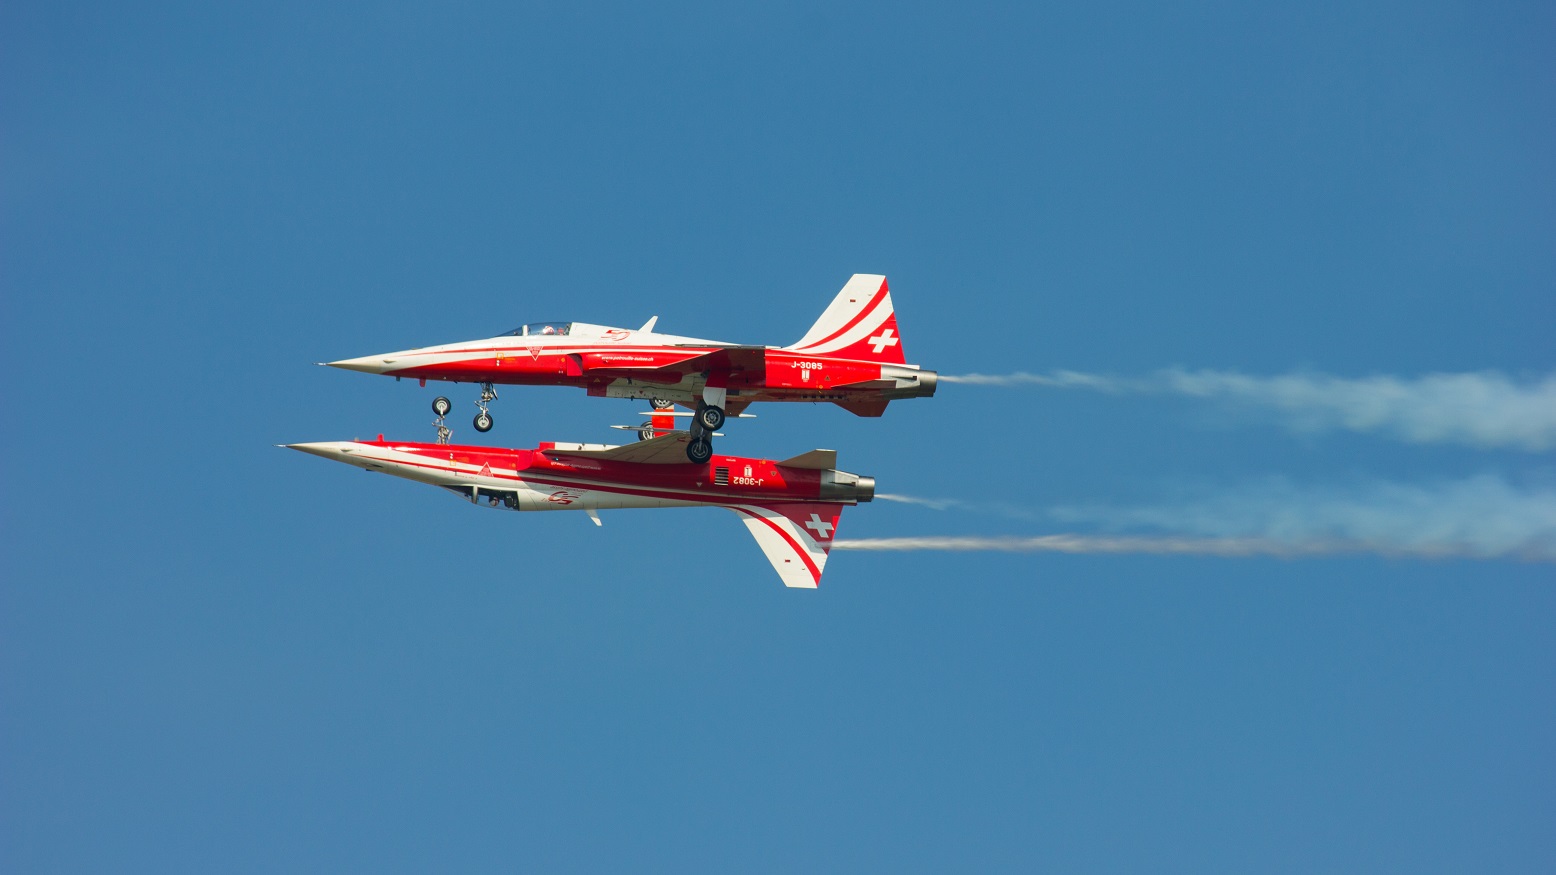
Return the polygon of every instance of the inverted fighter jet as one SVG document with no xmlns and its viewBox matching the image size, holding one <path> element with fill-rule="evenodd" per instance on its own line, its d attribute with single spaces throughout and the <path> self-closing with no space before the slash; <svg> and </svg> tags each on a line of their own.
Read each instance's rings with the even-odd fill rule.
<svg viewBox="0 0 1556 875">
<path fill-rule="evenodd" d="M 817 449 L 782 461 L 719 455 L 700 465 L 686 461 L 684 447 L 692 439 L 686 431 L 673 431 L 629 445 L 543 443 L 533 450 L 427 443 L 406 443 L 378 440 L 290 444 L 289 448 L 374 471 L 442 487 L 477 505 L 521 511 L 583 510 L 599 525 L 599 510 L 625 508 L 712 507 L 728 508 L 739 516 L 787 587 L 817 588 L 844 506 L 873 500 L 875 479 L 836 470 L 836 452 Z"/>
<path fill-rule="evenodd" d="M 656 316 L 636 330 L 577 322 L 530 323 L 494 337 L 323 363 L 334 367 L 402 378 L 478 383 L 482 389 L 473 427 L 483 433 L 493 428 L 488 403 L 496 398 L 496 384 L 576 386 L 593 396 L 652 400 L 656 409 L 678 404 L 694 411 L 686 453 L 691 462 L 704 463 L 712 456 L 711 434 L 752 403 L 762 401 L 832 402 L 860 416 L 880 416 L 891 400 L 934 395 L 938 374 L 906 363 L 885 276 L 859 274 L 852 277 L 803 338 L 788 347 L 740 345 L 655 332 Z M 452 403 L 441 395 L 432 402 L 440 426 Z"/>
</svg>

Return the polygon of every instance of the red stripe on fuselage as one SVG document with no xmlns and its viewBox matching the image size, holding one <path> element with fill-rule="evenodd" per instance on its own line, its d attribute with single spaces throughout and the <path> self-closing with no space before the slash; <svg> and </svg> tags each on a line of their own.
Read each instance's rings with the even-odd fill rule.
<svg viewBox="0 0 1556 875">
<path fill-rule="evenodd" d="M 771 502 L 815 503 L 819 501 L 816 497 L 778 493 L 722 493 L 712 494 L 668 487 L 655 488 L 623 485 L 551 472 L 539 476 L 499 473 L 495 470 L 486 475 L 451 467 L 446 463 L 433 464 L 425 462 L 359 455 L 359 458 L 390 464 L 429 469 L 453 475 L 474 476 L 488 476 L 495 479 L 554 486 L 588 489 L 616 494 L 681 501 L 714 506 L 725 506 L 731 501 L 741 500 Z"/>
</svg>

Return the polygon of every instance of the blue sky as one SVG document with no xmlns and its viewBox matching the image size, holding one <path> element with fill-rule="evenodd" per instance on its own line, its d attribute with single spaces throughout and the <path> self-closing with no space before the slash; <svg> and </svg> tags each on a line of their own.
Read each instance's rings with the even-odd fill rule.
<svg viewBox="0 0 1556 875">
<path fill-rule="evenodd" d="M 820 593 L 784 591 L 734 517 L 718 511 L 525 516 L 479 511 L 432 491 L 274 449 L 277 442 L 431 434 L 428 389 L 309 364 L 570 318 L 754 343 L 792 343 L 854 271 L 889 275 L 908 359 L 947 374 L 1073 371 L 1143 381 L 1172 368 L 1266 378 L 1498 374 L 1528 393 L 1551 373 L 1556 271 L 1556 18 L 1545 4 L 1074 5 L 1068 8 L 597 6 L 271 4 L 251 9 L 22 3 L 0 11 L 0 311 L 7 376 L 0 640 L 0 853 L 16 871 L 648 870 L 1550 871 L 1556 863 L 1556 634 L 1552 564 L 1507 556 L 1423 560 L 1374 551 L 1300 558 L 961 552 L 835 552 Z M 1552 505 L 1552 450 L 1302 422 L 1265 404 L 1178 394 L 949 384 L 874 421 L 806 405 L 767 406 L 727 430 L 723 451 L 780 457 L 823 445 L 891 493 L 972 504 L 944 509 L 882 501 L 844 513 L 842 537 L 1215 536 L 1229 515 L 1262 536 L 1356 536 L 1356 526 L 1290 516 L 1342 505 L 1396 545 L 1424 511 L 1525 525 Z M 607 440 L 642 407 L 562 390 L 505 390 L 489 441 Z M 456 438 L 471 439 L 472 389 L 454 387 Z"/>
</svg>

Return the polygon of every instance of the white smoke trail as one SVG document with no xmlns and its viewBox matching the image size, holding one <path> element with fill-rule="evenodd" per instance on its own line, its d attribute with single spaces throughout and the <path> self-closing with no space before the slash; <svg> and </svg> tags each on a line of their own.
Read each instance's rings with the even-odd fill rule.
<svg viewBox="0 0 1556 875">
<path fill-rule="evenodd" d="M 954 499 L 935 499 L 884 493 L 876 493 L 874 499 L 920 506 L 938 510 L 967 507 L 967 503 Z"/>
<path fill-rule="evenodd" d="M 1296 544 L 1261 538 L 1212 538 L 1084 535 L 1071 533 L 1021 537 L 933 536 L 840 540 L 834 543 L 833 549 L 864 551 L 1043 552 L 1081 554 L 1143 554 L 1242 557 L 1264 555 L 1288 558 L 1302 556 L 1380 551 L 1371 546 L 1337 541 Z M 1442 556 L 1452 553 L 1393 550 L 1396 554 Z"/>
<path fill-rule="evenodd" d="M 1293 556 L 1361 553 L 1418 557 L 1521 558 L 1533 561 L 1556 561 L 1556 488 L 1518 489 L 1495 475 L 1422 485 L 1379 482 L 1348 489 L 1299 489 L 1279 479 L 1250 484 L 1229 492 L 1181 501 L 1134 507 L 1090 505 L 1049 508 L 1041 512 L 1046 518 L 1071 523 L 1089 523 L 1111 531 L 1148 529 L 1164 535 L 1108 535 L 1068 534 L 1027 537 L 924 537 L 838 541 L 837 548 L 861 550 L 988 550 L 1034 552 L 1196 554 L 1226 556 Z M 951 500 L 919 499 L 912 503 L 942 509 L 974 506 Z"/>
<path fill-rule="evenodd" d="M 1113 394 L 1174 394 L 1278 411 L 1293 429 L 1312 432 L 1340 429 L 1387 434 L 1410 443 L 1454 443 L 1488 447 L 1517 447 L 1536 452 L 1556 447 L 1556 374 L 1521 384 L 1498 372 L 1433 374 L 1413 379 L 1381 375 L 1357 379 L 1318 374 L 1294 374 L 1272 377 L 1258 377 L 1223 371 L 1169 369 L 1145 378 L 1120 378 L 1069 371 L 996 375 L 941 375 L 941 382 L 994 386 L 1035 386 L 1066 389 L 1086 389 Z"/>
<path fill-rule="evenodd" d="M 897 494 L 877 493 L 874 499 L 925 507 L 936 510 L 958 510 L 975 513 L 990 514 L 1016 519 L 1035 521 L 1048 518 L 1043 512 L 1001 501 L 984 499 L 976 502 L 968 502 L 957 499 L 941 498 L 929 498 Z"/>
<path fill-rule="evenodd" d="M 1052 517 L 1071 522 L 1087 521 L 1112 529 L 1144 527 L 1190 536 L 1267 538 L 1289 544 L 1344 542 L 1365 545 L 1374 551 L 1451 555 L 1556 557 L 1556 489 L 1518 489 L 1496 475 L 1420 485 L 1377 482 L 1354 488 L 1300 489 L 1278 479 L 1249 485 L 1235 491 L 1182 502 L 1127 508 L 1094 505 L 1051 508 Z"/>
<path fill-rule="evenodd" d="M 1132 380 L 1065 370 L 1059 370 L 1043 374 L 1021 372 L 999 375 L 974 374 L 958 375 L 939 375 L 939 382 L 1008 387 L 1028 385 L 1056 388 L 1083 388 L 1117 394 L 1131 391 L 1144 392 L 1153 390 L 1149 380 Z"/>
</svg>

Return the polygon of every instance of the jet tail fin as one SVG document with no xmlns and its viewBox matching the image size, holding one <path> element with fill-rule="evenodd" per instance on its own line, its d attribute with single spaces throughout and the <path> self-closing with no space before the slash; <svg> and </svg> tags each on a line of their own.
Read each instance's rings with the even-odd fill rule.
<svg viewBox="0 0 1556 875">
<path fill-rule="evenodd" d="M 673 407 L 660 408 L 656 407 L 651 416 L 650 424 L 652 431 L 653 437 L 659 437 L 675 431 L 675 412 Z"/>
<path fill-rule="evenodd" d="M 785 585 L 792 588 L 817 588 L 826 562 L 842 509 L 842 504 L 815 503 L 747 504 L 727 506 L 740 516 Z"/>
<path fill-rule="evenodd" d="M 854 274 L 821 316 L 800 341 L 784 349 L 796 352 L 891 364 L 906 364 L 886 278 L 882 275 Z"/>
</svg>

